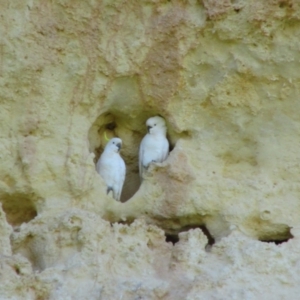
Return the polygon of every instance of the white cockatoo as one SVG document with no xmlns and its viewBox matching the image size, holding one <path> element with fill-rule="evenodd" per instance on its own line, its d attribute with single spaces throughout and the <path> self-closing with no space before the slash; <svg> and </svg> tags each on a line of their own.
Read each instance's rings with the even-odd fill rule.
<svg viewBox="0 0 300 300">
<path fill-rule="evenodd" d="M 167 129 L 165 121 L 161 116 L 155 116 L 150 118 L 146 121 L 146 125 L 148 130 L 148 132 L 143 139 L 140 145 L 139 156 L 139 172 L 141 180 L 142 180 L 144 170 L 148 168 L 149 164 L 153 162 L 163 162 L 167 157 L 169 153 L 169 143 L 166 137 Z"/>
<path fill-rule="evenodd" d="M 126 167 L 124 161 L 120 155 L 119 152 L 121 148 L 122 144 L 122 140 L 119 138 L 112 138 L 107 144 L 96 165 L 96 170 L 101 176 L 104 180 L 107 186 L 107 195 L 111 190 L 113 193 L 113 198 L 119 202 L 125 178 L 126 171 Z"/>
</svg>

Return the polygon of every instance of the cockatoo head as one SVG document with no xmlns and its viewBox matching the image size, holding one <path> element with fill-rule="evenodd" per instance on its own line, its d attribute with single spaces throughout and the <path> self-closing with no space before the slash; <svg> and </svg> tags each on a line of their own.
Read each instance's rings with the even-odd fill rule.
<svg viewBox="0 0 300 300">
<path fill-rule="evenodd" d="M 122 140 L 119 138 L 112 138 L 107 144 L 105 148 L 105 150 L 109 150 L 109 151 L 118 153 L 120 150 L 122 146 Z"/>
<path fill-rule="evenodd" d="M 149 118 L 146 122 L 146 124 L 148 131 L 149 134 L 154 134 L 152 135 L 159 134 L 163 134 L 165 135 L 167 130 L 165 121 L 162 117 L 158 116 L 156 116 Z"/>
</svg>

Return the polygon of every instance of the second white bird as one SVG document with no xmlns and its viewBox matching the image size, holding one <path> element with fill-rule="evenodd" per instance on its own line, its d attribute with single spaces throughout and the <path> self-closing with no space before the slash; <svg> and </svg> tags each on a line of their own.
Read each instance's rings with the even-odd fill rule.
<svg viewBox="0 0 300 300">
<path fill-rule="evenodd" d="M 97 172 L 101 175 L 105 182 L 107 186 L 107 195 L 111 190 L 113 193 L 113 198 L 120 202 L 121 194 L 125 178 L 126 171 L 126 167 L 124 161 L 120 155 L 119 152 L 121 148 L 122 144 L 122 140 L 119 138 L 112 138 L 107 144 L 101 156 L 97 163 L 96 168 Z"/>
<path fill-rule="evenodd" d="M 148 130 L 148 134 L 144 137 L 140 145 L 139 156 L 139 172 L 141 181 L 144 170 L 148 168 L 149 164 L 152 162 L 163 162 L 167 157 L 169 153 L 169 143 L 166 137 L 167 129 L 165 121 L 162 117 L 156 116 L 148 119 L 146 125 Z"/>
</svg>

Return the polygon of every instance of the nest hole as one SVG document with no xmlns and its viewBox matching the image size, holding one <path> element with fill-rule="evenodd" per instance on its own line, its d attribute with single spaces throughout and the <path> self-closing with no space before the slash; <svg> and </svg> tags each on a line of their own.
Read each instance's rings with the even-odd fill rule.
<svg viewBox="0 0 300 300">
<path fill-rule="evenodd" d="M 179 233 L 188 231 L 191 229 L 193 229 L 200 228 L 208 240 L 208 242 L 205 248 L 211 247 L 214 245 L 215 241 L 215 240 L 205 225 L 189 225 L 184 227 L 179 231 L 180 232 L 168 234 L 170 233 L 165 233 L 165 237 L 166 242 L 171 242 L 174 246 L 179 240 Z"/>
<path fill-rule="evenodd" d="M 158 114 L 154 112 L 146 112 L 142 111 L 132 116 L 119 111 L 107 112 L 100 115 L 90 128 L 88 137 L 89 139 L 89 151 L 94 153 L 95 155 L 94 163 L 96 164 L 108 140 L 114 137 L 118 137 L 122 139 L 123 145 L 120 153 L 126 164 L 126 176 L 121 196 L 121 202 L 125 202 L 131 198 L 138 190 L 140 186 L 139 170 L 138 165 L 139 146 L 142 139 L 147 132 L 146 126 L 145 124 L 147 119 Z M 177 141 L 182 135 L 188 135 L 188 133 L 184 132 L 180 134 L 176 133 L 169 129 L 168 122 L 165 117 L 168 129 L 167 139 L 168 138 L 170 146 L 170 153 L 174 148 Z"/>
<path fill-rule="evenodd" d="M 178 241 L 179 243 L 179 234 L 165 234 L 165 238 L 166 236 L 165 241 L 167 242 L 171 242 L 174 246 Z"/>
<path fill-rule="evenodd" d="M 15 264 L 14 269 L 17 275 L 20 275 L 21 271 L 20 272 L 20 267 L 16 265 Z"/>
<path fill-rule="evenodd" d="M 33 219 L 37 216 L 37 211 L 32 199 L 27 196 L 28 195 L 18 194 L 14 194 L 16 195 L 11 195 L 4 197 L 0 200 L 2 203 L 2 208 L 6 215 L 7 222 L 15 228 L 19 226 L 23 223 L 27 223 Z"/>
<path fill-rule="evenodd" d="M 274 243 L 277 245 L 288 242 L 291 239 L 295 237 L 291 234 L 291 228 L 287 226 L 283 230 L 278 232 L 275 234 L 268 236 L 261 236 L 263 237 L 259 238 L 259 241 L 267 243 Z"/>
</svg>

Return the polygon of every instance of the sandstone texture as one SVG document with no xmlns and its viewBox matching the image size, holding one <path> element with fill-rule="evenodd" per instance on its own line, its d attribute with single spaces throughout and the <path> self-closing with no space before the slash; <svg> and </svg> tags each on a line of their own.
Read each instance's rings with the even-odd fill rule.
<svg viewBox="0 0 300 300">
<path fill-rule="evenodd" d="M 89 299 L 119 300 L 158 299 L 167 300 L 298 299 L 300 292 L 300 60 L 300 2 L 296 0 L 151 0 L 56 0 L 0 0 L 0 232 L 0 299 L 57 300 Z M 171 153 L 165 162 L 151 165 L 141 185 L 138 173 L 138 151 L 140 142 L 146 131 L 145 122 L 149 117 L 160 114 L 167 122 Z M 119 136 L 123 141 L 122 156 L 127 164 L 127 174 L 120 204 L 107 194 L 104 182 L 95 169 L 95 164 L 107 142 L 105 137 Z"/>
</svg>

